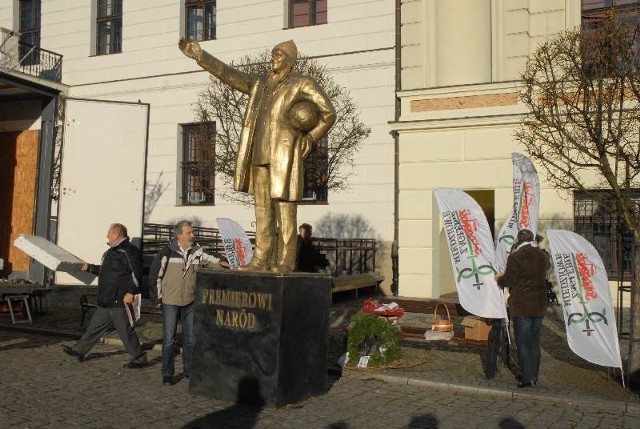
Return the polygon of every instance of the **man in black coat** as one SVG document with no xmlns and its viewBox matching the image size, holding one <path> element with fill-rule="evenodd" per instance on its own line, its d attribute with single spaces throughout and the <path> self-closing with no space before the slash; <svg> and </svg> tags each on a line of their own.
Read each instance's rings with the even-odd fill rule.
<svg viewBox="0 0 640 429">
<path fill-rule="evenodd" d="M 512 317 L 519 364 L 521 373 L 518 377 L 518 388 L 533 386 L 537 383 L 541 357 L 540 342 L 540 334 L 544 315 L 547 307 L 546 290 L 546 273 L 550 265 L 548 256 L 538 247 L 533 232 L 523 229 L 518 232 L 517 239 L 508 258 L 504 274 L 497 279 L 499 286 L 510 288 L 510 295 L 508 299 L 509 312 Z"/>
<path fill-rule="evenodd" d="M 101 266 L 85 263 L 80 270 L 89 272 L 98 276 L 97 301 L 97 308 L 82 338 L 72 347 L 63 344 L 63 351 L 82 362 L 89 351 L 110 328 L 114 327 L 127 351 L 133 357 L 124 367 L 133 369 L 145 367 L 147 363 L 146 354 L 142 350 L 140 341 L 131 323 L 125 307 L 133 304 L 134 296 L 139 293 L 139 287 L 142 277 L 142 259 L 140 250 L 130 242 L 126 227 L 121 224 L 115 223 L 110 226 L 106 237 L 110 248 L 103 254 Z"/>
</svg>

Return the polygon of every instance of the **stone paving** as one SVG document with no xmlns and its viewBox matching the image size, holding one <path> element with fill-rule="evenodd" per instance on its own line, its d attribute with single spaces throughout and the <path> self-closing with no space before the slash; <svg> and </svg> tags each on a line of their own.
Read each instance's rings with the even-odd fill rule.
<svg viewBox="0 0 640 429">
<path fill-rule="evenodd" d="M 345 370 L 341 373 L 331 366 L 327 395 L 278 409 L 254 409 L 188 394 L 185 379 L 172 386 L 162 386 L 159 365 L 160 353 L 157 346 L 160 336 L 158 316 L 146 314 L 138 330 L 149 351 L 150 366 L 141 370 L 122 370 L 129 357 L 115 339 L 96 346 L 86 361 L 80 363 L 61 352 L 60 344 L 70 344 L 82 331 L 79 326 L 79 309 L 51 307 L 46 315 L 35 315 L 33 325 L 12 325 L 6 317 L 0 317 L 0 377 L 3 387 L 0 391 L 0 427 L 51 427 L 106 428 L 110 427 L 295 428 L 562 428 L 640 428 L 640 405 L 637 394 L 621 387 L 618 375 L 582 360 L 570 351 L 563 336 L 562 324 L 555 309 L 549 309 L 543 329 L 543 355 L 540 384 L 534 388 L 516 389 L 512 371 L 504 365 L 496 379 L 487 380 L 482 370 L 482 361 L 486 346 L 482 344 L 428 342 L 406 342 L 397 369 Z M 332 306 L 330 349 L 330 362 L 343 352 L 348 319 L 360 302 L 345 302 Z M 402 323 L 428 325 L 428 315 L 408 314 Z"/>
</svg>

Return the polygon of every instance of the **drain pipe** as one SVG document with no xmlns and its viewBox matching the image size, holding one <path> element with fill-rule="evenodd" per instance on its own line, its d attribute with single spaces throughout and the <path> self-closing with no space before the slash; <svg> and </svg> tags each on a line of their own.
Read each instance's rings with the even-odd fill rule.
<svg viewBox="0 0 640 429">
<path fill-rule="evenodd" d="M 393 295 L 398 297 L 399 291 L 399 199 L 399 135 L 397 131 L 392 131 L 392 136 L 394 140 L 394 240 L 392 246 L 391 256 L 392 262 L 392 281 L 391 290 Z M 402 47 L 401 28 L 402 23 L 401 14 L 402 0 L 395 0 L 395 86 L 394 109 L 394 122 L 398 122 L 401 115 L 401 107 L 400 100 L 397 93 L 401 90 L 401 51 Z"/>
</svg>

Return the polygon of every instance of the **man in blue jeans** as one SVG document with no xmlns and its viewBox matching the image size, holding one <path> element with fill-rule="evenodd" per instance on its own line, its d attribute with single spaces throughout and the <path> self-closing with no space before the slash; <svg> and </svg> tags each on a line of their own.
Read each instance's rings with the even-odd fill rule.
<svg viewBox="0 0 640 429">
<path fill-rule="evenodd" d="M 510 288 L 510 295 L 508 300 L 509 312 L 512 317 L 520 372 L 517 378 L 519 388 L 529 387 L 537 384 L 541 357 L 540 342 L 540 334 L 544 315 L 547 307 L 546 290 L 546 273 L 550 265 L 549 257 L 537 245 L 534 235 L 530 230 L 523 229 L 518 232 L 517 239 L 508 258 L 504 274 L 497 279 L 499 286 Z"/>
<path fill-rule="evenodd" d="M 200 246 L 194 243 L 193 227 L 190 221 L 183 220 L 176 224 L 174 230 L 175 238 L 154 257 L 149 274 L 149 287 L 151 299 L 155 305 L 162 307 L 163 323 L 162 371 L 162 381 L 164 385 L 171 385 L 175 383 L 175 352 L 174 348 L 178 319 L 182 320 L 183 344 L 183 373 L 185 378 L 189 378 L 193 344 L 193 305 L 195 296 L 196 276 L 196 268 L 203 266 L 219 266 L 219 259 L 204 252 Z"/>
</svg>

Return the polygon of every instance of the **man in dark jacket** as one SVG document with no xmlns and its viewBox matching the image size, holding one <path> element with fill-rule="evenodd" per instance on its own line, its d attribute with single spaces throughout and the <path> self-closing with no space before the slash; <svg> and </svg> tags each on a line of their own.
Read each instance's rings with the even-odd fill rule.
<svg viewBox="0 0 640 429">
<path fill-rule="evenodd" d="M 498 285 L 510 288 L 510 295 L 508 299 L 509 312 L 512 317 L 519 364 L 521 373 L 518 377 L 518 387 L 525 387 L 534 386 L 537 382 L 541 358 L 540 341 L 540 335 L 543 318 L 547 307 L 546 292 L 546 273 L 549 267 L 549 258 L 536 244 L 534 235 L 531 231 L 524 229 L 518 232 L 517 239 L 508 258 L 504 275 L 498 277 Z"/>
<path fill-rule="evenodd" d="M 296 263 L 296 271 L 303 272 L 317 272 L 319 265 L 319 254 L 311 239 L 312 233 L 312 226 L 306 223 L 302 223 L 299 228 Z"/>
<path fill-rule="evenodd" d="M 114 326 L 127 352 L 133 357 L 124 367 L 133 369 L 145 367 L 147 363 L 146 354 L 142 350 L 139 338 L 130 322 L 125 305 L 133 305 L 134 295 L 139 294 L 139 287 L 142 276 L 142 259 L 140 250 L 129 242 L 126 226 L 117 223 L 110 225 L 107 235 L 109 249 L 103 254 L 101 266 L 85 263 L 80 270 L 89 272 L 98 276 L 97 301 L 97 308 L 83 337 L 72 347 L 63 344 L 63 351 L 82 362 L 89 351 L 110 328 Z"/>
</svg>

